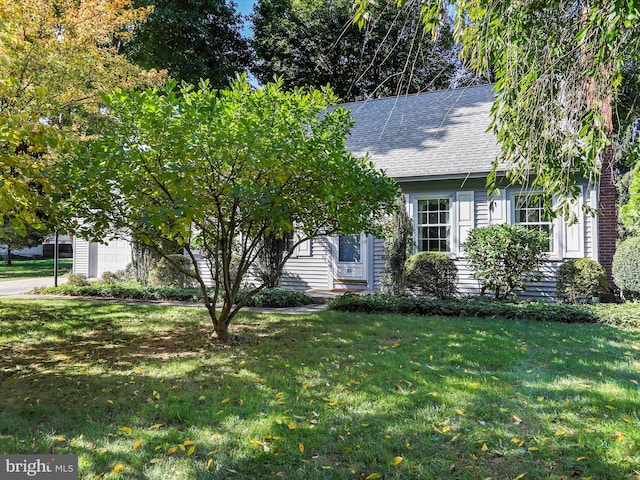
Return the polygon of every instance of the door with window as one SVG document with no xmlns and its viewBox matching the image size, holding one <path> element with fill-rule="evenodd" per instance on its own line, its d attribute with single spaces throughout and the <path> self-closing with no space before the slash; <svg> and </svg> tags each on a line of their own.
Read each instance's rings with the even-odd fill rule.
<svg viewBox="0 0 640 480">
<path fill-rule="evenodd" d="M 366 264 L 367 248 L 367 236 L 360 234 L 353 235 L 339 235 L 336 239 L 336 246 L 335 279 L 337 280 L 366 282 L 367 278 Z"/>
</svg>

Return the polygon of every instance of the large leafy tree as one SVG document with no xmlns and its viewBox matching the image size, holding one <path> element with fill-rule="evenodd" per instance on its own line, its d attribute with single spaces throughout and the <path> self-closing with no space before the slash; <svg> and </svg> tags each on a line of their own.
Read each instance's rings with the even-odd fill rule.
<svg viewBox="0 0 640 480">
<path fill-rule="evenodd" d="M 26 247 L 32 247 L 42 243 L 45 236 L 43 232 L 30 224 L 24 224 L 19 228 L 7 218 L 0 226 L 0 244 L 6 248 L 5 261 L 5 265 L 9 266 L 12 265 L 12 257 L 13 251 Z"/>
<path fill-rule="evenodd" d="M 213 87 L 222 88 L 228 85 L 237 72 L 247 71 L 251 62 L 251 55 L 247 40 L 242 35 L 243 20 L 233 2 L 222 0 L 136 0 L 136 5 L 154 8 L 152 12 L 144 23 L 137 28 L 131 38 L 120 43 L 119 48 L 132 61 L 144 68 L 166 69 L 174 79 L 196 84 L 202 79 L 208 79 Z"/>
<path fill-rule="evenodd" d="M 371 21 L 361 31 L 353 22 L 352 0 L 258 0 L 252 17 L 254 32 L 253 45 L 257 58 L 254 70 L 256 77 L 263 82 L 270 81 L 275 75 L 283 77 L 286 87 L 331 85 L 337 95 L 346 101 L 365 98 L 410 93 L 449 86 L 456 72 L 457 58 L 450 31 L 443 27 L 436 42 L 424 30 L 419 19 L 418 5 L 407 5 L 398 11 L 383 4 L 375 7 Z"/>
<path fill-rule="evenodd" d="M 100 102 L 98 92 L 120 86 L 128 87 L 155 82 L 155 74 L 144 72 L 130 64 L 111 47 L 114 33 L 143 19 L 147 12 L 130 8 L 128 0 L 0 0 L 0 184 L 0 218 L 9 218 L 17 229 L 24 231 L 23 221 L 37 224 L 41 218 L 55 219 L 54 215 L 38 216 L 45 211 L 50 213 L 51 201 L 65 186 L 53 182 L 50 173 L 65 145 L 82 135 L 90 133 L 93 122 L 99 117 Z"/>
<path fill-rule="evenodd" d="M 286 253 L 277 260 L 280 271 L 299 242 L 323 234 L 371 231 L 376 218 L 392 205 L 397 192 L 396 185 L 366 159 L 356 158 L 347 151 L 344 142 L 352 124 L 350 114 L 342 108 L 329 108 L 338 101 L 330 90 L 284 91 L 282 83 L 270 83 L 259 89 L 252 89 L 245 78 L 239 78 L 228 88 L 218 91 L 201 82 L 199 89 L 186 85 L 177 90 L 173 84 L 161 90 L 119 91 L 105 98 L 114 121 L 90 147 L 89 152 L 80 152 L 75 170 L 67 174 L 74 187 L 76 213 L 86 220 L 80 229 L 97 238 L 109 232 L 126 234 L 149 246 L 199 284 L 217 336 L 224 341 L 228 338 L 228 326 L 239 309 L 238 294 L 247 272 L 260 256 L 266 237 L 283 239 L 295 231 L 297 241 L 286 243 Z M 163 246 L 167 241 L 176 242 L 192 261 L 193 269 L 186 269 L 175 262 Z M 97 160 L 87 169 L 83 159 L 88 155 Z M 214 283 L 213 294 L 207 295 L 207 278 Z M 216 309 L 215 298 L 223 297 L 222 308 Z M 244 300 L 264 287 L 259 284 Z"/>
<path fill-rule="evenodd" d="M 421 17 L 426 28 L 437 33 L 452 7 L 456 10 L 455 37 L 463 46 L 462 55 L 475 70 L 495 74 L 496 101 L 493 110 L 493 128 L 502 146 L 502 161 L 511 167 L 510 178 L 542 189 L 549 200 L 552 195 L 559 195 L 561 199 L 571 199 L 579 193 L 575 179 L 581 175 L 595 183 L 599 179 L 602 155 L 615 139 L 615 135 L 624 130 L 634 115 L 617 115 L 614 109 L 619 105 L 624 72 L 631 62 L 637 62 L 640 52 L 640 11 L 637 1 L 553 0 L 528 0 L 515 2 L 499 0 L 397 0 L 396 5 L 419 4 Z M 363 26 L 372 11 L 372 0 L 354 0 L 357 20 Z"/>
</svg>

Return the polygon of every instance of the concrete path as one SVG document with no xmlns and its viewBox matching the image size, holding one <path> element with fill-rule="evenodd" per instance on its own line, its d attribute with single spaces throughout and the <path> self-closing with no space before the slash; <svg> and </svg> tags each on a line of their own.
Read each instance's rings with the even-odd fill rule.
<svg viewBox="0 0 640 480">
<path fill-rule="evenodd" d="M 40 277 L 14 280 L 0 281 L 0 297 L 27 298 L 31 295 L 27 293 L 37 287 L 48 287 L 54 285 L 54 276 L 49 277 Z M 66 283 L 67 279 L 64 277 L 58 277 L 58 284 L 60 285 Z"/>
</svg>

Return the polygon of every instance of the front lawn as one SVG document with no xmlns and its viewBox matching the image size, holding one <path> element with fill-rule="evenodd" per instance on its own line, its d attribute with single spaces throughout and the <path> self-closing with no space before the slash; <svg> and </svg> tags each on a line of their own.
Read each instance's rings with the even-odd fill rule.
<svg viewBox="0 0 640 480">
<path fill-rule="evenodd" d="M 16 260 L 14 259 L 11 266 L 6 266 L 4 261 L 0 261 L 0 281 L 13 280 L 26 278 L 54 276 L 54 259 L 26 260 Z M 58 263 L 59 275 L 63 275 L 69 272 L 72 267 L 72 259 L 68 258 L 61 258 Z"/>
<path fill-rule="evenodd" d="M 573 479 L 633 479 L 640 473 L 640 330 L 596 324 L 563 324 L 513 320 L 424 317 L 327 312 L 307 316 L 243 313 L 231 331 L 242 336 L 229 346 L 208 345 L 209 319 L 203 309 L 114 304 L 106 302 L 1 300 L 0 305 L 0 453 L 54 453 L 79 455 L 81 479 L 383 479 Z"/>
</svg>

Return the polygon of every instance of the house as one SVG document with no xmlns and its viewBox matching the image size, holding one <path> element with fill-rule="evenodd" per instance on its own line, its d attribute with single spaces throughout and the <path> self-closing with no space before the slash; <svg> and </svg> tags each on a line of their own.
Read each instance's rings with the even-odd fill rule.
<svg viewBox="0 0 640 480">
<path fill-rule="evenodd" d="M 414 242 L 417 251 L 428 250 L 445 252 L 453 257 L 458 268 L 460 294 L 479 293 L 479 285 L 465 260 L 462 244 L 471 228 L 498 223 L 518 223 L 547 231 L 550 239 L 543 280 L 529 285 L 525 295 L 537 297 L 555 297 L 555 272 L 563 260 L 584 256 L 599 261 L 610 268 L 616 234 L 615 225 L 615 188 L 611 181 L 597 185 L 581 184 L 579 203 L 604 211 L 602 218 L 587 216 L 576 206 L 577 222 L 569 225 L 562 217 L 548 222 L 542 216 L 542 204 L 521 187 L 503 187 L 491 203 L 487 196 L 486 179 L 499 150 L 494 134 L 487 132 L 494 95 L 491 84 L 464 88 L 345 104 L 351 110 L 355 125 L 346 143 L 354 154 L 363 155 L 368 152 L 372 161 L 398 182 L 404 194 L 408 211 L 414 222 Z M 383 241 L 365 234 L 317 238 L 302 244 L 288 262 L 281 282 L 283 286 L 300 290 L 317 289 L 354 289 L 379 290 L 385 274 Z M 74 272 L 96 277 L 105 271 L 122 269 L 130 260 L 130 249 L 122 239 L 103 246 L 76 238 L 74 249 Z"/>
</svg>

